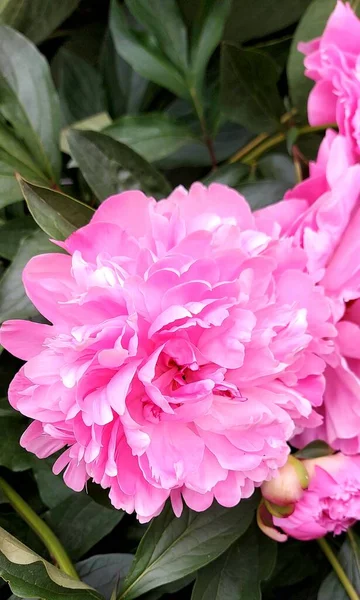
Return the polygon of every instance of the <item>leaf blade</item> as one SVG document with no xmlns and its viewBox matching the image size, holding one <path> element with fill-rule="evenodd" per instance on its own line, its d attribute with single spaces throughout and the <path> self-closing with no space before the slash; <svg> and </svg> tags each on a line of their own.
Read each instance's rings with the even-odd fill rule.
<svg viewBox="0 0 360 600">
<path fill-rule="evenodd" d="M 232 509 L 226 509 L 216 504 L 203 513 L 194 513 L 185 507 L 181 518 L 175 518 L 169 505 L 158 518 L 153 520 L 149 528 L 142 539 L 135 558 L 133 567 L 125 583 L 125 588 L 121 596 L 121 600 L 130 600 L 154 588 L 181 578 L 195 571 L 216 558 L 230 546 L 249 526 L 256 506 L 257 500 L 255 495 L 249 500 L 243 501 L 236 507 Z"/>
<path fill-rule="evenodd" d="M 280 117 L 283 111 L 283 105 L 277 87 L 278 72 L 274 61 L 267 55 L 254 50 L 241 49 L 233 45 L 223 44 L 221 60 L 221 94 L 223 110 L 228 117 L 256 133 L 272 130 L 279 128 Z"/>
<path fill-rule="evenodd" d="M 21 190 L 30 212 L 38 226 L 53 239 L 62 240 L 66 239 L 73 231 L 87 224 L 90 220 L 94 212 L 92 208 L 81 202 L 62 193 L 40 186 L 31 183 L 19 177 L 18 179 Z"/>
<path fill-rule="evenodd" d="M 58 98 L 50 74 L 48 63 L 32 43 L 19 33 L 8 26 L 0 25 L 0 111 L 3 115 L 12 125 L 17 136 L 22 139 L 41 170 L 48 178 L 55 181 L 58 179 L 61 167 L 61 159 L 58 142 L 60 127 L 60 115 Z"/>
<path fill-rule="evenodd" d="M 165 178 L 153 167 L 131 149 L 106 135 L 96 132 L 71 130 L 68 136 L 68 140 L 72 156 L 73 156 L 86 180 L 100 201 L 114 194 L 131 189 L 141 189 L 145 194 L 159 198 L 167 196 L 171 189 Z"/>
<path fill-rule="evenodd" d="M 45 600 L 63 600 L 66 593 L 66 600 L 104 600 L 100 594 L 82 582 L 71 578 L 36 554 L 0 527 L 0 576 L 9 583 L 12 591 L 18 596 L 24 598 L 33 598 L 40 597 Z"/>
</svg>

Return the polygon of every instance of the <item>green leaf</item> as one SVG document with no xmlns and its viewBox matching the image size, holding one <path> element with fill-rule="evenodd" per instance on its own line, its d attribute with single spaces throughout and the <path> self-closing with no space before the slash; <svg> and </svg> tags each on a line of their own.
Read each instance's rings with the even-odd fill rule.
<svg viewBox="0 0 360 600">
<path fill-rule="evenodd" d="M 18 419 L 21 419 L 21 415 L 11 407 L 7 398 L 0 398 L 0 418 L 3 417 L 14 417 Z"/>
<path fill-rule="evenodd" d="M 215 182 L 230 186 L 236 188 L 242 181 L 248 177 L 250 170 L 249 166 L 239 162 L 231 164 L 223 165 L 215 170 L 210 172 L 202 181 L 205 185 L 209 185 Z"/>
<path fill-rule="evenodd" d="M 142 596 L 142 600 L 158 600 L 164 596 L 169 597 L 166 595 L 174 594 L 179 591 L 191 584 L 195 579 L 195 574 L 191 574 L 181 579 L 164 585 Z"/>
<path fill-rule="evenodd" d="M 181 71 L 186 72 L 188 60 L 187 36 L 187 32 L 176 0 L 152 0 L 151 3 L 147 0 L 125 0 L 128 8 L 134 17 L 147 29 L 154 35 L 162 51 L 175 66 Z"/>
<path fill-rule="evenodd" d="M 64 126 L 84 119 L 93 115 L 106 111 L 105 92 L 102 82 L 100 73 L 84 59 L 66 48 L 61 48 L 57 56 L 57 63 L 59 82 L 59 92 L 61 108 Z"/>
<path fill-rule="evenodd" d="M 225 508 L 215 504 L 205 512 L 196 513 L 185 507 L 180 518 L 175 517 L 170 504 L 165 508 L 160 516 L 154 519 L 142 539 L 136 554 L 134 564 L 125 582 L 124 589 L 120 599 L 130 600 L 161 585 L 172 582 L 198 570 L 216 558 L 228 548 L 232 543 L 246 531 L 252 519 L 257 503 L 257 494 L 249 500 L 241 501 L 238 506 L 231 509 Z"/>
<path fill-rule="evenodd" d="M 108 554 L 96 555 L 77 563 L 76 568 L 79 575 L 84 582 L 101 593 L 105 600 L 110 600 L 113 591 L 126 576 L 130 568 L 134 558 L 134 554 L 117 554 Z"/>
<path fill-rule="evenodd" d="M 51 0 L 31 0 L 31 2 L 24 0 L 2 0 L 0 7 L 0 23 L 8 25 L 22 32 L 28 38 L 37 44 L 45 39 L 75 10 L 78 5 L 80 0 L 62 0 L 58 2 Z"/>
<path fill-rule="evenodd" d="M 261 175 L 264 179 L 274 179 L 288 183 L 288 187 L 294 186 L 296 182 L 294 164 L 290 157 L 284 154 L 276 153 L 271 153 L 260 158 L 257 164 L 257 173 Z"/>
<path fill-rule="evenodd" d="M 39 313 L 27 297 L 22 282 L 22 271 L 29 260 L 35 255 L 50 252 L 56 251 L 56 247 L 48 241 L 48 237 L 41 231 L 38 230 L 22 240 L 22 241 L 12 263 L 0 280 L 0 322 L 9 319 L 30 319 L 39 316 Z"/>
<path fill-rule="evenodd" d="M 300 459 L 307 459 L 318 458 L 323 456 L 327 456 L 334 453 L 331 447 L 325 442 L 321 440 L 317 440 L 312 442 L 307 445 L 302 449 L 296 452 L 296 457 Z"/>
<path fill-rule="evenodd" d="M 32 466 L 40 497 L 43 503 L 50 509 L 56 507 L 64 501 L 67 500 L 69 501 L 71 496 L 75 496 L 76 493 L 71 490 L 64 482 L 62 477 L 56 476 L 52 471 L 52 463 L 51 459 L 43 459 L 41 460 L 35 460 L 35 462 Z"/>
<path fill-rule="evenodd" d="M 283 111 L 283 105 L 277 87 L 278 71 L 275 63 L 270 57 L 257 51 L 241 49 L 229 44 L 224 44 L 222 49 L 221 66 L 221 95 L 223 110 L 228 117 L 256 133 L 273 130 L 279 128 L 280 117 Z"/>
<path fill-rule="evenodd" d="M 246 41 L 253 39 L 259 39 L 285 28 L 294 23 L 299 19 L 311 1 L 311 0 L 275 0 L 263 0 L 254 2 L 253 0 L 233 0 L 230 14 L 226 25 L 224 37 L 225 40 L 236 44 L 241 44 Z"/>
<path fill-rule="evenodd" d="M 336 0 L 313 0 L 304 14 L 296 30 L 292 43 L 287 66 L 287 73 L 289 85 L 290 95 L 293 105 L 300 111 L 303 116 L 306 116 L 307 99 L 314 82 L 305 76 L 304 71 L 304 55 L 298 51 L 297 46 L 300 41 L 308 41 L 321 35 L 328 19 L 336 4 Z"/>
<path fill-rule="evenodd" d="M 153 97 L 151 91 L 158 87 L 135 72 L 129 64 L 116 52 L 112 38 L 110 33 L 106 35 L 100 59 L 100 68 L 105 86 L 109 111 L 112 117 L 115 118 L 125 114 L 136 114 L 146 107 L 147 101 Z"/>
<path fill-rule="evenodd" d="M 110 117 L 107 112 L 102 112 L 75 123 L 72 123 L 71 127 L 66 127 L 61 131 L 60 142 L 61 151 L 70 155 L 70 151 L 67 140 L 67 136 L 70 130 L 70 129 L 74 129 L 96 131 L 101 131 L 112 124 L 112 121 Z"/>
<path fill-rule="evenodd" d="M 131 189 L 141 189 L 145 194 L 159 198 L 167 197 L 171 189 L 165 178 L 140 156 L 128 147 L 106 135 L 96 132 L 71 130 L 68 136 L 68 140 L 72 156 L 78 165 L 85 179 L 98 198 L 102 200 L 114 194 Z"/>
<path fill-rule="evenodd" d="M 70 503 L 67 498 L 60 503 L 45 514 L 44 518 L 66 548 L 71 557 L 75 560 L 79 559 L 104 537 L 112 531 L 122 518 L 124 513 L 120 511 L 111 510 L 101 506 L 95 502 L 85 493 L 73 495 Z"/>
<path fill-rule="evenodd" d="M 307 552 L 304 554 L 304 545 L 302 541 L 290 538 L 285 544 L 277 544 L 277 560 L 274 572 L 269 583 L 272 588 L 291 586 L 297 584 L 301 581 L 316 574 L 319 567 L 319 563 L 322 557 L 321 552 L 316 543 L 307 543 Z M 310 551 L 315 549 L 315 554 Z"/>
<path fill-rule="evenodd" d="M 359 595 L 360 593 L 360 539 L 353 531 L 350 533 L 351 539 L 348 537 L 342 546 L 338 555 L 338 559 L 350 581 Z M 318 600 L 348 600 L 348 596 L 340 581 L 335 573 L 331 572 L 322 583 L 318 595 Z"/>
<path fill-rule="evenodd" d="M 102 600 L 102 596 L 97 592 L 82 582 L 71 578 L 36 554 L 0 527 L 0 576 L 9 583 L 12 591 L 21 598 L 31 598 L 40 597 L 44 600 L 86 600 Z"/>
<path fill-rule="evenodd" d="M 276 543 L 263 535 L 254 523 L 232 546 L 215 561 L 199 571 L 193 591 L 191 600 L 222 600 L 226 598 L 240 600 L 261 600 L 261 582 L 269 578 L 274 568 L 276 560 Z"/>
<path fill-rule="evenodd" d="M 26 425 L 22 419 L 17 419 L 12 416 L 7 417 L 0 417 L 0 426 L 1 430 L 0 443 L 0 466 L 5 467 L 13 471 L 23 471 L 29 469 L 33 463 L 33 456 L 24 450 L 19 443 L 20 438 L 24 431 Z"/>
<path fill-rule="evenodd" d="M 208 150 L 203 142 L 200 140 L 189 143 L 183 146 L 174 153 L 163 158 L 156 165 L 162 169 L 169 169 L 188 166 L 210 166 L 211 162 Z M 214 141 L 214 148 L 217 161 L 220 162 L 227 159 L 241 147 L 247 143 L 252 137 L 251 133 L 238 125 L 234 123 L 227 122 L 223 125 Z"/>
<path fill-rule="evenodd" d="M 19 183 L 24 197 L 30 212 L 38 225 L 50 237 L 57 240 L 64 240 L 75 230 L 89 223 L 94 211 L 92 208 L 73 198 L 62 193 L 46 188 L 35 185 L 20 178 Z"/>
<path fill-rule="evenodd" d="M 127 145 L 144 158 L 150 162 L 157 161 L 171 154 L 189 142 L 196 138 L 191 129 L 168 116 L 162 113 L 147 113 L 149 114 L 138 116 L 125 116 L 115 121 L 102 132 Z"/>
<path fill-rule="evenodd" d="M 232 0 L 223 0 L 220 2 L 217 0 L 211 0 L 202 4 L 202 15 L 198 15 L 194 23 L 195 30 L 191 46 L 191 69 L 194 85 L 201 89 L 207 66 L 211 56 L 221 40 L 226 20 L 230 11 Z"/>
<path fill-rule="evenodd" d="M 161 51 L 161 50 L 138 32 L 131 29 L 128 25 L 124 11 L 120 6 L 117 0 L 111 0 L 110 21 L 110 29 L 113 39 L 115 47 L 119 55 L 131 65 L 135 71 L 143 77 L 152 81 L 163 87 L 165 87 L 180 97 L 188 98 L 189 94 L 188 89 L 183 76 Z M 163 23 L 158 16 L 160 22 Z"/>
<path fill-rule="evenodd" d="M 246 199 L 254 211 L 282 200 L 285 193 L 289 189 L 289 184 L 283 181 L 269 180 L 258 180 L 260 181 L 249 182 L 244 184 L 240 184 L 237 188 Z"/>
<path fill-rule="evenodd" d="M 52 81 L 48 64 L 33 44 L 19 33 L 6 26 L 0 26 L 0 112 L 7 121 L 13 126 L 16 136 L 23 140 L 33 159 L 47 178 L 57 180 L 59 176 L 61 165 L 61 157 L 58 143 L 60 126 L 58 98 Z"/>
<path fill-rule="evenodd" d="M 18 172 L 23 176 L 38 182 L 46 183 L 47 180 L 33 161 L 31 155 L 26 149 L 21 141 L 16 138 L 12 130 L 0 119 L 0 208 L 16 202 L 21 199 L 21 193 L 14 175 Z"/>
<path fill-rule="evenodd" d="M 88 496 L 98 504 L 108 509 L 112 510 L 116 510 L 112 504 L 109 497 L 109 490 L 103 488 L 98 484 L 90 480 L 87 483 L 87 489 L 86 489 Z"/>
<path fill-rule="evenodd" d="M 10 220 L 0 226 L 0 256 L 8 260 L 12 260 L 15 256 L 20 244 L 21 240 L 32 232 L 36 228 L 36 224 L 30 216 L 26 216 Z"/>
</svg>

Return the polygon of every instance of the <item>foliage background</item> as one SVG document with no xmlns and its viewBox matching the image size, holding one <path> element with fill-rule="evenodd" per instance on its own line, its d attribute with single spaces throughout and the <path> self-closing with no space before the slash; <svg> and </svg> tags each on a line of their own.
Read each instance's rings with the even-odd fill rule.
<svg viewBox="0 0 360 600">
<path fill-rule="evenodd" d="M 111 0 L 1 0 L 0 13 L 0 322 L 9 318 L 42 319 L 23 293 L 21 271 L 31 256 L 55 250 L 48 238 L 62 239 L 91 218 L 92 211 L 107 196 L 126 189 L 139 189 L 160 199 L 178 184 L 188 186 L 195 180 L 223 182 L 241 191 L 254 209 L 281 200 L 284 192 L 307 174 L 309 160 L 315 157 L 324 131 L 309 127 L 306 120 L 306 101 L 312 83 L 304 77 L 302 56 L 296 50 L 297 42 L 319 36 L 336 0 Z M 346 596 L 315 543 L 301 544 L 294 540 L 280 547 L 260 534 L 254 522 L 255 498 L 229 510 L 215 506 L 200 516 L 187 510 L 176 520 L 168 509 L 148 527 L 138 524 L 134 517 L 111 509 L 105 494 L 91 484 L 83 494 L 72 493 L 51 471 L 51 460 L 40 461 L 20 448 L 18 441 L 27 421 L 10 409 L 6 398 L 7 386 L 21 363 L 0 349 L 0 528 L 0 600 L 6 600 L 12 592 L 21 597 L 84 599 L 181 598 L 196 600 L 286 600 L 344 600 Z M 97 592 L 59 577 L 39 556 L 51 563 L 53 559 L 38 534 L 37 514 L 60 539 L 81 577 Z M 360 591 L 359 550 L 356 532 L 351 543 L 337 538 L 333 545 L 354 586 Z M 21 496 L 6 495 L 6 483 Z M 28 550 L 20 549 L 16 539 L 26 544 Z"/>
</svg>

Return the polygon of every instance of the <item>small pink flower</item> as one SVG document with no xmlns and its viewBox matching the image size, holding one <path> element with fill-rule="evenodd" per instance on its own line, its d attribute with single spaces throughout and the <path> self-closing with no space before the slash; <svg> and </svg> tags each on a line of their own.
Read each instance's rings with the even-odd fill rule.
<svg viewBox="0 0 360 600">
<path fill-rule="evenodd" d="M 51 326 L 12 320 L 2 325 L 1 344 L 26 362 L 8 389 L 11 406 L 33 420 L 20 443 L 41 458 L 63 449 L 53 469 L 57 474 L 65 468 L 64 481 L 74 490 L 82 490 L 89 478 L 108 489 L 113 506 L 136 513 L 142 522 L 158 514 L 169 497 L 177 514 L 181 513 L 183 501 L 194 510 L 204 511 L 215 500 L 228 507 L 251 495 L 262 482 L 271 478 L 286 461 L 289 451 L 286 441 L 305 426 L 317 427 L 323 420 L 312 408 L 322 403 L 324 360 L 318 356 L 332 350 L 330 338 L 335 334 L 328 300 L 306 272 L 306 254 L 288 242 L 260 231 L 247 203 L 237 192 L 217 183 L 207 188 L 195 183 L 188 192 L 180 187 L 159 204 L 136 190 L 111 197 L 100 206 L 89 225 L 73 233 L 62 245 L 68 253 L 36 256 L 25 267 L 23 278 L 27 294 Z"/>
<path fill-rule="evenodd" d="M 303 461 L 301 462 L 309 474 L 309 484 L 307 489 L 303 490 L 301 497 L 297 500 L 293 512 L 287 517 L 272 516 L 272 524 L 284 533 L 279 532 L 275 530 L 266 532 L 280 541 L 284 541 L 288 536 L 302 540 L 309 540 L 322 537 L 329 533 L 337 535 L 345 531 L 360 518 L 360 456 L 349 457 L 339 453 L 334 455 Z"/>
<path fill-rule="evenodd" d="M 350 139 L 354 150 L 360 155 L 360 21 L 349 4 L 338 0 L 335 8 L 329 18 L 322 36 L 309 42 L 300 43 L 298 49 L 306 55 L 305 62 L 305 73 L 308 77 L 316 82 L 309 96 L 308 103 L 308 116 L 310 125 L 321 125 L 334 122 L 338 124 L 340 132 Z"/>
</svg>

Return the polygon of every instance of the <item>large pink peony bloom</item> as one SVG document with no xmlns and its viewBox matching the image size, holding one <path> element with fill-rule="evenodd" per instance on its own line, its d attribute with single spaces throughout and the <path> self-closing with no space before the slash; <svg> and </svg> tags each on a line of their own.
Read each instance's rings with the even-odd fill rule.
<svg viewBox="0 0 360 600">
<path fill-rule="evenodd" d="M 321 403 L 324 384 L 322 355 L 332 351 L 331 337 L 335 335 L 328 301 L 306 273 L 305 251 L 260 231 L 246 202 L 238 193 L 222 185 L 193 185 L 189 193 L 180 187 L 159 204 L 134 190 L 110 198 L 99 207 L 90 224 L 71 235 L 63 245 L 68 253 L 33 257 L 24 270 L 23 280 L 28 296 L 52 326 L 12 320 L 2 325 L 1 344 L 27 362 L 10 385 L 9 398 L 12 406 L 33 420 L 20 443 L 41 458 L 65 448 L 54 467 L 55 474 L 65 469 L 64 480 L 74 490 L 82 490 L 89 478 L 109 489 L 112 504 L 129 512 L 136 511 L 141 522 L 158 514 L 169 496 L 177 515 L 181 512 L 183 499 L 193 510 L 205 510 L 215 499 L 224 506 L 233 506 L 269 478 L 287 461 L 288 441 L 296 427 L 317 426 L 322 420 L 311 407 Z"/>
<path fill-rule="evenodd" d="M 258 227 L 265 232 L 278 232 L 280 237 L 291 238 L 294 245 L 302 247 L 308 256 L 307 268 L 313 279 L 319 282 L 329 298 L 338 335 L 335 341 L 335 352 L 326 358 L 328 365 L 325 372 L 326 385 L 323 404 L 317 411 L 325 418 L 323 423 L 318 429 L 306 429 L 301 436 L 295 438 L 294 443 L 302 446 L 317 438 L 324 439 L 336 449 L 353 454 L 360 453 L 360 299 L 360 232 L 360 165 L 356 164 L 349 139 L 328 129 L 320 148 L 317 162 L 310 165 L 310 177 L 286 194 L 284 201 L 260 211 L 256 217 Z"/>
<path fill-rule="evenodd" d="M 360 457 L 349 457 L 340 453 L 320 458 L 302 461 L 309 475 L 309 484 L 295 504 L 295 508 L 290 516 L 282 518 L 273 516 L 273 524 L 284 532 L 288 536 L 302 540 L 310 540 L 322 537 L 329 533 L 337 535 L 345 531 L 360 518 Z M 281 542 L 285 538 L 278 538 Z"/>
<path fill-rule="evenodd" d="M 309 96 L 308 103 L 308 116 L 310 125 L 319 125 L 336 122 L 339 127 L 340 132 L 348 137 L 357 153 L 360 154 L 360 21 L 349 4 L 338 0 L 336 6 L 327 23 L 322 36 L 309 42 L 300 43 L 298 49 L 306 55 L 305 62 L 305 74 L 316 82 Z"/>
</svg>

